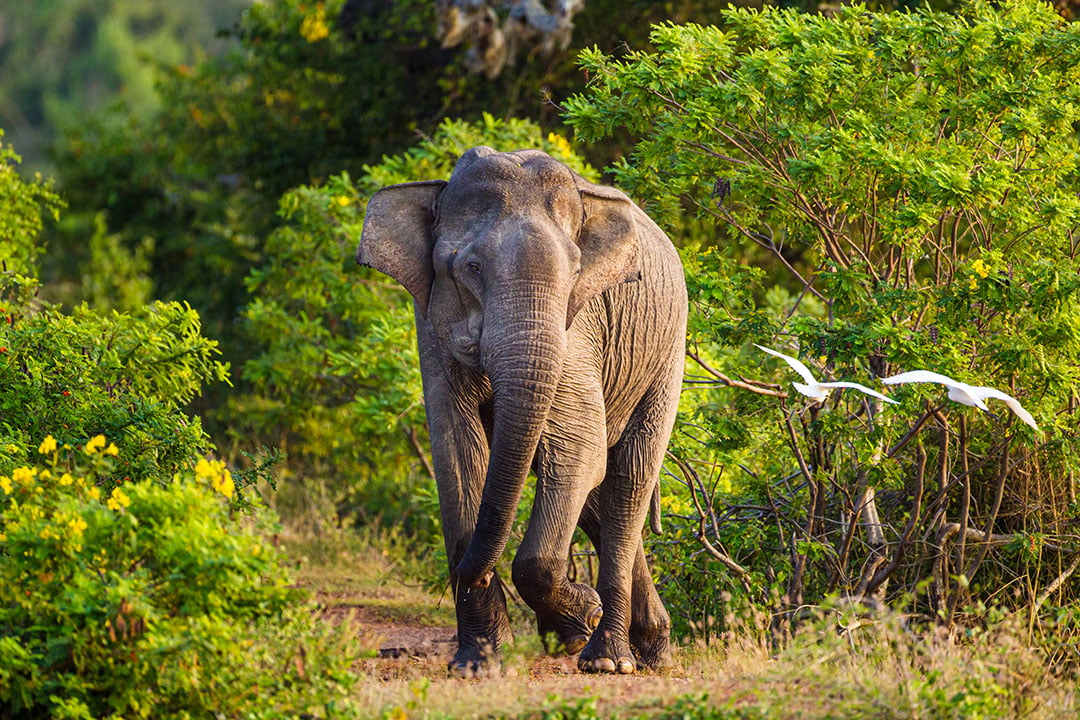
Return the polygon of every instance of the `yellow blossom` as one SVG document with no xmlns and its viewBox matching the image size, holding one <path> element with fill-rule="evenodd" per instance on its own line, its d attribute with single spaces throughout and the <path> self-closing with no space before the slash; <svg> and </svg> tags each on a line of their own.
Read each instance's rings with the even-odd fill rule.
<svg viewBox="0 0 1080 720">
<path fill-rule="evenodd" d="M 566 138 L 553 132 L 548 134 L 547 141 L 554 146 L 562 154 L 568 156 L 572 154 L 572 149 Z"/>
<path fill-rule="evenodd" d="M 982 259 L 978 257 L 972 264 L 972 270 L 983 279 L 987 278 L 989 274 L 989 270 Z"/>
<path fill-rule="evenodd" d="M 87 524 L 83 518 L 79 517 L 75 517 L 68 521 L 68 525 L 72 532 L 77 535 L 81 535 L 87 529 Z"/>
<path fill-rule="evenodd" d="M 0 542 L 4 542 L 7 538 L 6 533 L 0 532 Z"/>
<path fill-rule="evenodd" d="M 211 480 L 213 489 L 229 499 L 233 496 L 235 488 L 234 483 L 231 477 L 231 473 L 227 469 L 222 471 L 221 475 L 217 478 Z"/>
<path fill-rule="evenodd" d="M 11 479 L 7 476 L 0 475 L 0 489 L 6 494 L 12 494 L 12 488 Z"/>
<path fill-rule="evenodd" d="M 88 441 L 83 451 L 88 455 L 92 455 L 100 449 L 104 448 L 106 441 L 105 437 L 102 435 L 98 435 Z"/>
<path fill-rule="evenodd" d="M 99 488 L 95 487 L 91 487 L 88 491 L 89 498 L 96 500 L 100 498 L 100 492 Z"/>
<path fill-rule="evenodd" d="M 111 443 L 103 450 L 104 454 L 114 456 L 118 455 L 118 447 L 113 443 Z"/>
<path fill-rule="evenodd" d="M 195 472 L 197 479 L 208 481 L 213 489 L 226 497 L 233 497 L 235 486 L 231 474 L 222 461 L 215 460 L 211 461 L 201 457 L 196 463 Z"/>
<path fill-rule="evenodd" d="M 71 485 L 74 481 L 73 477 L 69 473 L 65 472 L 59 479 L 58 481 L 61 486 L 67 486 Z"/>
<path fill-rule="evenodd" d="M 43 481 L 49 479 L 52 477 L 51 473 L 48 469 L 44 469 L 39 472 L 38 478 Z"/>
<path fill-rule="evenodd" d="M 111 495 L 106 504 L 112 510 L 116 511 L 123 507 L 125 508 L 130 506 L 131 499 L 118 487 L 113 489 Z"/>
<path fill-rule="evenodd" d="M 329 34 L 329 28 L 326 23 L 326 19 L 323 4 L 319 3 L 314 13 L 305 17 L 301 24 L 300 31 L 301 35 L 306 39 L 308 43 L 313 43 L 326 38 Z"/>
<path fill-rule="evenodd" d="M 51 527 L 48 526 L 40 531 L 39 535 L 42 539 L 47 540 L 51 539 L 52 537 L 56 537 L 55 533 L 52 531 Z"/>
<path fill-rule="evenodd" d="M 38 452 L 43 455 L 55 451 L 57 447 L 57 443 L 54 437 L 50 435 L 47 435 L 38 448 Z"/>
<path fill-rule="evenodd" d="M 973 276 L 968 279 L 968 286 L 970 290 L 975 290 L 978 286 L 978 280 Z"/>
<path fill-rule="evenodd" d="M 37 468 L 19 467 L 14 469 L 11 476 L 12 480 L 18 483 L 31 483 L 37 474 Z"/>
<path fill-rule="evenodd" d="M 337 204 L 343 207 L 348 206 L 351 202 L 350 198 L 346 196 L 342 195 L 337 197 L 336 200 Z"/>
</svg>

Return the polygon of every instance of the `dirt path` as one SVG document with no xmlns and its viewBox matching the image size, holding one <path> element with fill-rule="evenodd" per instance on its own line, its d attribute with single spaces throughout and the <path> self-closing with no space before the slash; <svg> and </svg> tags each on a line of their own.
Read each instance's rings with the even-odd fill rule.
<svg viewBox="0 0 1080 720">
<path fill-rule="evenodd" d="M 584 716 L 608 717 L 615 714 L 633 718 L 670 706 L 678 697 L 696 693 L 728 696 L 739 689 L 718 678 L 704 678 L 700 671 L 682 667 L 665 673 L 628 676 L 600 676 L 578 673 L 574 657 L 547 657 L 527 626 L 517 628 L 517 642 L 506 650 L 501 677 L 465 681 L 446 678 L 446 667 L 455 648 L 455 629 L 447 607 L 439 607 L 439 599 L 411 591 L 401 594 L 392 589 L 341 588 L 315 593 L 328 619 L 341 621 L 350 616 L 363 643 L 375 651 L 375 656 L 361 661 L 358 668 L 370 681 L 363 684 L 366 702 L 380 715 L 391 717 L 451 716 L 456 718 L 518 716 L 538 716 L 566 707 L 577 707 Z"/>
</svg>

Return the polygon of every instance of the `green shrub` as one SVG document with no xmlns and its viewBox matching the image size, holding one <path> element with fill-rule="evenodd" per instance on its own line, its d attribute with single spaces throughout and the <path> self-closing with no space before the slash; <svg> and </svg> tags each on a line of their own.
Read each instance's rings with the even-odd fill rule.
<svg viewBox="0 0 1080 720">
<path fill-rule="evenodd" d="M 229 368 L 217 360 L 217 343 L 202 336 L 199 314 L 181 303 L 151 303 L 124 313 L 98 313 L 83 304 L 66 313 L 57 306 L 38 300 L 35 258 L 40 252 L 41 213 L 58 211 L 59 201 L 44 184 L 23 182 L 14 171 L 14 154 L 3 150 L 0 165 L 0 257 L 6 269 L 0 273 L 0 433 L 0 472 L 10 473 L 16 465 L 29 463 L 34 456 L 35 439 L 50 434 L 62 443 L 81 444 L 101 433 L 113 438 L 121 451 L 111 476 L 102 479 L 111 485 L 121 480 L 168 479 L 184 465 L 208 450 L 210 444 L 198 418 L 188 416 L 184 409 L 211 382 L 227 382 Z"/>
<path fill-rule="evenodd" d="M 286 717 L 309 706 L 337 702 L 351 680 L 349 666 L 356 654 L 344 637 L 315 628 L 311 608 L 302 608 L 284 570 L 282 555 L 263 538 L 268 517 L 238 518 L 230 508 L 235 483 L 221 462 L 202 459 L 165 483 L 148 480 L 106 488 L 116 473 L 118 448 L 100 435 L 78 448 L 60 444 L 48 435 L 37 449 L 38 461 L 0 476 L 0 703 L 12 717 Z"/>
<path fill-rule="evenodd" d="M 684 407 L 675 477 L 685 483 L 690 512 L 669 524 L 681 537 L 710 539 L 697 558 L 731 590 L 751 589 L 765 603 L 774 588 L 788 611 L 836 592 L 875 601 L 918 593 L 917 609 L 951 623 L 968 603 L 1002 603 L 1035 614 L 1080 600 L 1070 576 L 1075 568 L 1080 419 L 1074 392 L 1080 377 L 1080 278 L 1076 271 L 1080 232 L 1080 93 L 1080 28 L 1034 0 L 970 2 L 955 15 L 929 11 L 883 13 L 852 5 L 826 17 L 775 9 L 725 11 L 721 27 L 654 26 L 654 49 L 614 58 L 591 50 L 581 57 L 591 79 L 589 91 L 567 103 L 570 122 L 588 140 L 628 132 L 637 137 L 634 153 L 614 168 L 618 180 L 670 226 L 688 233 L 687 269 L 693 312 L 690 329 L 694 407 Z M 801 356 L 821 379 L 863 381 L 922 368 L 1014 394 L 1044 430 L 1037 434 L 993 400 L 993 416 L 947 401 L 943 387 L 922 383 L 888 389 L 900 405 L 877 406 L 855 391 L 835 392 L 820 406 L 791 390 L 792 371 L 752 347 L 755 342 Z M 686 549 L 672 542 L 667 571 L 689 583 Z M 696 592 L 687 592 L 685 615 L 707 623 L 711 608 L 694 605 Z"/>
</svg>

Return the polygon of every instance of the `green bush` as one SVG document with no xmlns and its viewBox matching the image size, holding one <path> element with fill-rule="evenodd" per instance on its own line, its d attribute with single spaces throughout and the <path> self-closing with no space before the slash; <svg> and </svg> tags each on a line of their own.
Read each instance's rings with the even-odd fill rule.
<svg viewBox="0 0 1080 720">
<path fill-rule="evenodd" d="M 685 484 L 687 514 L 669 524 L 683 537 L 709 539 L 687 571 L 687 549 L 673 542 L 666 569 L 678 580 L 707 566 L 733 593 L 750 589 L 766 603 L 773 588 L 787 611 L 834 594 L 852 594 L 871 602 L 919 594 L 916 609 L 950 623 L 968 603 L 1001 603 L 1047 619 L 1046 609 L 1080 600 L 1069 578 L 1075 568 L 1080 419 L 1075 398 L 1080 362 L 1080 277 L 1076 272 L 1080 232 L 1080 139 L 1080 26 L 1064 22 L 1049 6 L 1029 0 L 1000 3 L 971 2 L 954 15 L 930 11 L 883 13 L 853 5 L 826 17 L 773 9 L 725 11 L 722 27 L 656 25 L 652 50 L 617 58 L 590 51 L 581 58 L 592 80 L 588 92 L 568 103 L 569 120 L 587 140 L 627 131 L 638 138 L 633 154 L 614 168 L 619 183 L 641 197 L 658 217 L 688 236 L 686 257 L 692 303 L 690 376 L 696 407 L 684 407 L 675 477 Z M 992 416 L 948 401 L 940 385 L 906 385 L 888 389 L 901 405 L 880 407 L 856 392 L 835 392 L 820 407 L 791 390 L 791 369 L 751 347 L 754 342 L 801 356 L 820 378 L 865 382 L 906 370 L 927 369 L 1014 394 L 1044 430 L 1036 434 L 994 400 Z M 719 622 L 687 592 L 684 614 L 694 622 Z M 697 213 L 692 223 L 681 218 L 686 207 Z"/>
<path fill-rule="evenodd" d="M 314 628 L 311 608 L 302 608 L 283 568 L 283 558 L 265 539 L 267 517 L 239 518 L 230 509 L 235 483 L 221 462 L 202 459 L 163 484 L 149 479 L 105 489 L 116 472 L 118 448 L 99 435 L 80 448 L 60 444 L 48 435 L 37 449 L 38 461 L 0 476 L 0 702 L 11 718 L 52 717 L 289 717 L 299 710 L 334 702 L 352 680 L 349 667 L 356 654 L 342 635 Z"/>
<path fill-rule="evenodd" d="M 60 203 L 45 184 L 22 182 L 15 171 L 13 154 L 7 151 L 0 161 L 0 218 L 0 253 L 7 269 L 0 273 L 0 437 L 0 473 L 33 459 L 34 439 L 50 434 L 62 443 L 81 444 L 101 433 L 115 439 L 121 453 L 108 483 L 154 478 L 166 481 L 181 467 L 209 449 L 209 441 L 198 418 L 188 416 L 184 408 L 211 382 L 227 382 L 228 367 L 216 360 L 218 344 L 202 336 L 199 315 L 180 303 L 150 303 L 126 313 L 97 313 L 82 304 L 68 313 L 35 297 L 38 287 L 34 260 L 40 252 L 41 215 L 45 211 L 56 213 Z"/>
</svg>

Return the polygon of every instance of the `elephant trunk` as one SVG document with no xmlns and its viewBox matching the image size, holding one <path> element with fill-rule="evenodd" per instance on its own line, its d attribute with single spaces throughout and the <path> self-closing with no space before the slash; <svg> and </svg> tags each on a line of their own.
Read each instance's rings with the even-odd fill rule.
<svg viewBox="0 0 1080 720">
<path fill-rule="evenodd" d="M 473 536 L 456 570 L 455 582 L 464 587 L 486 587 L 496 563 L 506 547 L 519 500 L 561 375 L 566 339 L 564 326 L 565 304 L 538 295 L 524 296 L 518 286 L 514 297 L 493 304 L 502 311 L 498 320 L 486 318 L 483 340 L 483 363 L 493 388 L 493 425 L 490 460 Z"/>
</svg>

